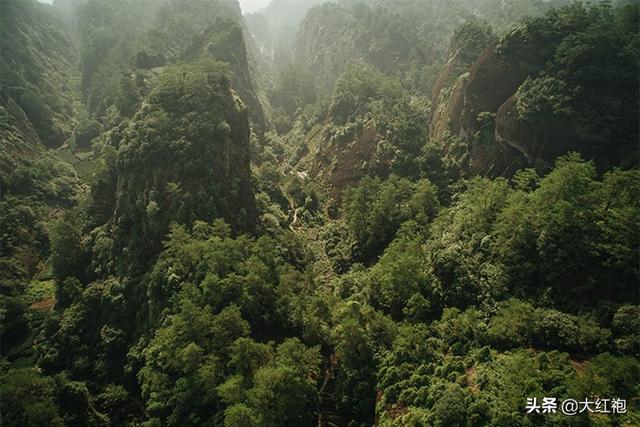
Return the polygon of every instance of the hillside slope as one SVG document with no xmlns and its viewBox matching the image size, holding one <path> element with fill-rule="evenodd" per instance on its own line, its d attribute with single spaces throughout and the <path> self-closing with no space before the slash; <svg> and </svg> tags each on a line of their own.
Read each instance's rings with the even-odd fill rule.
<svg viewBox="0 0 640 427">
<path fill-rule="evenodd" d="M 0 89 L 0 174 L 3 178 L 12 168 L 41 156 L 41 149 L 61 146 L 70 135 L 73 127 L 73 111 L 71 93 L 68 83 L 69 74 L 76 57 L 75 45 L 61 21 L 55 16 L 51 7 L 30 0 L 20 1 L 3 1 L 0 5 Z"/>
</svg>

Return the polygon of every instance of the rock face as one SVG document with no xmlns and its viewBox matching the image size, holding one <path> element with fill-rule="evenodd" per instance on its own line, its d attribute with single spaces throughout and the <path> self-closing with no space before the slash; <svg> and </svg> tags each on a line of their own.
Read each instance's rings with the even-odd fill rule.
<svg viewBox="0 0 640 427">
<path fill-rule="evenodd" d="M 495 114 L 495 124 L 500 123 L 500 129 L 508 129 L 519 134 L 523 132 L 517 116 L 509 106 L 514 106 L 514 96 L 519 87 L 531 72 L 539 71 L 542 65 L 532 62 L 525 62 L 518 56 L 509 58 L 497 52 L 497 43 L 493 43 L 484 50 L 480 56 L 467 72 L 457 77 L 452 73 L 459 72 L 459 67 L 445 66 L 437 82 L 454 81 L 453 85 L 448 87 L 441 83 L 435 87 L 432 103 L 431 139 L 445 143 L 446 135 L 454 135 L 466 141 L 470 145 L 469 174 L 507 175 L 512 168 L 511 164 L 520 166 L 521 161 L 513 161 L 514 150 L 525 156 L 526 149 L 522 146 L 507 143 L 507 139 L 496 134 L 492 136 L 488 147 L 477 140 L 483 124 L 479 117 L 482 112 Z M 453 56 L 450 61 L 457 61 Z"/>
<path fill-rule="evenodd" d="M 190 224 L 196 220 L 210 221 L 216 218 L 223 218 L 238 232 L 251 231 L 256 221 L 256 211 L 249 164 L 249 139 L 250 131 L 246 106 L 230 87 L 228 69 L 225 64 L 204 59 L 194 64 L 170 67 L 159 78 L 158 83 L 125 132 L 117 154 L 117 185 L 114 224 L 117 229 L 117 246 L 125 251 L 143 248 L 147 252 L 127 256 L 146 257 L 159 251 L 171 223 Z"/>
<path fill-rule="evenodd" d="M 501 105 L 496 114 L 494 137 L 496 142 L 502 146 L 512 148 L 521 155 L 531 164 L 540 159 L 554 159 L 571 150 L 579 149 L 580 145 L 576 141 L 571 129 L 550 121 L 542 129 L 519 119 L 517 108 L 518 94 L 514 94 Z"/>
<path fill-rule="evenodd" d="M 638 63 L 628 53 L 633 45 L 633 37 L 622 32 L 598 34 L 593 20 L 601 20 L 600 25 L 614 27 L 612 13 L 585 19 L 577 6 L 550 13 L 543 17 L 526 21 L 499 41 L 488 46 L 470 67 L 460 67 L 454 52 L 438 78 L 432 98 L 431 140 L 447 147 L 453 137 L 466 142 L 470 159 L 465 173 L 472 175 L 509 175 L 524 166 L 549 167 L 557 157 L 569 151 L 576 151 L 606 167 L 623 164 L 637 142 L 637 104 L 638 90 L 637 79 L 630 79 L 623 89 L 611 82 L 628 81 L 621 76 L 637 75 Z M 593 77 L 583 70 L 604 60 L 603 55 L 613 65 L 594 69 L 605 70 L 605 75 Z M 589 48 L 576 48 L 583 38 L 599 42 L 580 44 Z M 621 103 L 630 107 L 622 108 Z"/>
<path fill-rule="evenodd" d="M 342 134 L 336 133 L 333 125 L 317 126 L 308 133 L 306 142 L 310 148 L 310 152 L 303 164 L 307 164 L 310 176 L 322 184 L 336 203 L 340 201 L 344 190 L 358 183 L 363 176 L 370 174 L 382 176 L 388 175 L 391 158 L 379 152 L 381 143 L 385 138 L 377 128 L 375 121 L 371 120 L 347 133 Z"/>
</svg>

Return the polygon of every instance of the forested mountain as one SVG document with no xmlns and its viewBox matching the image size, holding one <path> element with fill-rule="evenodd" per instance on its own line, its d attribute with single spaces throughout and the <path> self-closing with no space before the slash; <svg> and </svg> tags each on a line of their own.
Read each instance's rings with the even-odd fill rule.
<svg viewBox="0 0 640 427">
<path fill-rule="evenodd" d="M 289 98 L 298 99 L 291 93 L 294 87 L 309 94 L 308 86 L 315 87 L 319 98 L 328 98 L 328 119 L 316 120 L 321 127 L 304 128 L 306 142 L 302 150 L 311 150 L 311 158 L 299 165 L 326 184 L 335 196 L 367 174 L 372 173 L 384 176 L 393 173 L 418 177 L 418 169 L 429 170 L 434 166 L 420 165 L 422 151 L 429 133 L 429 111 L 438 107 L 427 95 L 441 82 L 438 78 L 441 69 L 447 70 L 451 65 L 445 65 L 447 52 L 463 49 L 464 61 L 472 62 L 487 45 L 497 38 L 488 20 L 494 23 L 496 30 L 503 29 L 523 14 L 542 14 L 551 4 L 536 1 L 510 2 L 483 1 L 479 2 L 408 1 L 328 4 L 312 8 L 299 29 L 295 53 L 296 73 L 285 67 L 278 78 L 286 83 L 276 82 L 271 98 L 275 113 L 286 116 L 284 120 L 275 116 L 276 128 L 280 122 L 290 123 L 290 111 L 281 109 L 282 90 Z M 444 143 L 434 144 L 441 151 Z M 430 178 L 435 179 L 432 170 Z"/>
<path fill-rule="evenodd" d="M 41 155 L 40 148 L 52 147 L 71 133 L 70 123 L 74 115 L 67 75 L 75 59 L 75 47 L 70 35 L 52 12 L 36 2 L 27 2 L 3 1 L 0 5 L 0 51 L 2 55 L 0 62 L 0 129 L 3 145 L 0 155 L 0 192 L 4 184 L 5 174 L 17 164 L 21 164 Z"/>
<path fill-rule="evenodd" d="M 522 157 L 523 163 L 552 162 L 557 156 L 575 149 L 606 167 L 627 162 L 637 148 L 638 130 L 634 122 L 639 113 L 635 95 L 638 91 L 637 34 L 638 20 L 635 8 L 627 7 L 614 10 L 605 5 L 585 10 L 577 4 L 539 18 L 528 19 L 486 48 L 473 64 L 465 68 L 460 49 L 454 49 L 448 65 L 440 77 L 440 86 L 434 89 L 432 104 L 433 115 L 431 138 L 446 145 L 450 137 L 460 137 L 469 147 L 469 168 L 472 173 L 487 173 L 499 175 L 515 170 L 513 158 Z"/>
<path fill-rule="evenodd" d="M 132 105 L 121 106 L 132 100 L 117 98 L 145 90 L 143 70 L 153 70 L 172 62 L 190 60 L 206 55 L 226 62 L 232 67 L 234 88 L 251 107 L 252 120 L 260 127 L 264 127 L 264 119 L 261 106 L 252 84 L 243 33 L 244 25 L 237 2 L 230 0 L 193 0 L 186 2 L 174 0 L 120 0 L 115 2 L 107 1 L 91 1 L 78 9 L 78 22 L 81 38 L 81 62 L 83 94 L 90 112 L 104 122 L 110 118 L 109 106 L 116 104 L 124 115 L 131 112 Z M 128 82 L 124 76 L 130 76 Z"/>
<path fill-rule="evenodd" d="M 520 17 L 540 14 L 550 7 L 552 3 L 535 0 L 508 2 L 497 0 L 463 1 L 452 2 L 433 0 L 371 0 L 366 2 L 348 1 L 325 4 L 314 8 L 309 12 L 299 30 L 295 49 L 296 61 L 300 66 L 308 68 L 316 78 L 320 89 L 330 93 L 337 78 L 352 60 L 360 59 L 386 73 L 400 77 L 403 83 L 411 88 L 427 88 L 433 77 L 433 69 L 443 61 L 449 39 L 458 22 L 477 15 L 502 31 Z"/>
<path fill-rule="evenodd" d="M 579 426 L 640 425 L 640 198 L 640 172 L 638 168 L 640 7 L 636 0 L 592 4 L 535 0 L 342 0 L 337 2 L 274 0 L 259 13 L 243 16 L 237 0 L 55 0 L 51 6 L 31 0 L 0 0 L 0 335 L 0 424 L 10 426 Z M 562 403 L 575 399 L 579 409 L 569 416 Z"/>
</svg>

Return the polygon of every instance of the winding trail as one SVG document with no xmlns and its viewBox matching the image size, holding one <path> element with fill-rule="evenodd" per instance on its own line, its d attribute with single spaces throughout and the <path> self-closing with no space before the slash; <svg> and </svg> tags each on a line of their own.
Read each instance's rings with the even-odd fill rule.
<svg viewBox="0 0 640 427">
<path fill-rule="evenodd" d="M 290 224 L 289 225 L 289 229 L 294 232 L 296 232 L 295 228 L 294 230 L 294 224 L 295 226 L 298 221 L 298 215 L 301 208 L 299 207 L 295 208 L 291 207 L 293 210 L 293 218 Z"/>
</svg>

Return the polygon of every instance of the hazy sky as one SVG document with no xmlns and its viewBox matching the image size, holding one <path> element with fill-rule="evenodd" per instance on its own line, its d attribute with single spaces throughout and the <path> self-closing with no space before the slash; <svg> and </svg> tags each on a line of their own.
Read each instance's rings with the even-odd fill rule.
<svg viewBox="0 0 640 427">
<path fill-rule="evenodd" d="M 239 0 L 242 10 L 243 14 L 245 13 L 249 13 L 257 11 L 267 6 L 270 0 Z"/>
<path fill-rule="evenodd" d="M 256 12 L 266 6 L 271 0 L 239 0 L 242 10 L 243 14 L 246 13 Z M 54 0 L 38 0 L 45 3 L 52 3 Z"/>
</svg>

